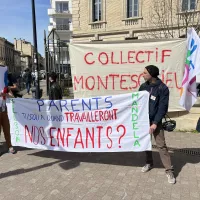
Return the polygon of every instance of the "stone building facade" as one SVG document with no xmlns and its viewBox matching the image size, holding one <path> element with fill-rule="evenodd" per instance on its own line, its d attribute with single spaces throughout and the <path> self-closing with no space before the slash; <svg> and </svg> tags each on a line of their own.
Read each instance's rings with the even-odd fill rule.
<svg viewBox="0 0 200 200">
<path fill-rule="evenodd" d="M 15 37 L 14 42 L 14 44 L 15 50 L 19 51 L 21 54 L 21 56 L 22 70 L 26 70 L 24 69 L 28 68 L 33 71 L 35 70 L 34 67 L 33 63 L 34 53 L 34 49 L 33 45 L 29 42 L 23 39 L 16 39 Z M 44 59 L 38 52 L 38 62 L 40 69 L 44 69 Z"/>
<path fill-rule="evenodd" d="M 14 54 L 14 45 L 8 41 L 4 38 L 0 37 L 0 63 L 2 63 L 4 65 L 8 66 L 8 70 L 11 72 L 14 72 L 15 71 Z"/>
<path fill-rule="evenodd" d="M 125 0 L 73 0 L 72 4 L 73 14 L 73 42 L 105 41 L 110 40 L 124 40 L 133 39 L 156 38 L 169 38 L 184 37 L 186 31 L 189 26 L 193 26 L 198 29 L 199 23 L 199 16 L 200 8 L 197 0 Z"/>
</svg>

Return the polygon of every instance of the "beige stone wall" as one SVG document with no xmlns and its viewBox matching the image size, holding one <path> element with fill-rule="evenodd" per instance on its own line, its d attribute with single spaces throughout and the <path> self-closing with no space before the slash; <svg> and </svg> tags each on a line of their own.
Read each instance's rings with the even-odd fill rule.
<svg viewBox="0 0 200 200">
<path fill-rule="evenodd" d="M 21 72 L 21 59 L 20 52 L 16 51 L 14 51 L 14 58 L 15 70 L 18 71 L 20 70 Z"/>
<path fill-rule="evenodd" d="M 32 44 L 24 40 L 20 40 L 22 39 L 16 40 L 16 39 L 14 40 L 15 50 L 20 51 L 23 55 L 27 55 L 32 57 L 33 55 L 33 46 L 31 45 Z"/>
<path fill-rule="evenodd" d="M 5 45 L 4 40 L 0 39 L 0 60 L 1 64 L 4 64 L 5 63 L 4 59 L 5 57 Z"/>
<path fill-rule="evenodd" d="M 34 55 L 34 48 L 32 44 L 31 43 L 24 40 L 18 39 L 20 40 L 15 39 L 14 42 L 15 50 L 19 51 L 19 53 L 20 51 L 22 56 L 27 56 L 27 58 L 26 59 L 22 58 L 22 63 L 24 63 L 25 61 L 26 65 L 25 63 L 26 68 L 32 68 L 32 62 Z M 44 59 L 38 52 L 38 64 L 42 67 L 40 68 L 44 68 Z M 24 64 L 23 65 L 24 67 Z"/>
<path fill-rule="evenodd" d="M 4 38 L 0 38 L 0 63 L 4 65 L 8 66 L 8 68 L 10 72 L 14 72 L 15 68 L 14 70 L 14 45 L 8 41 Z"/>
<path fill-rule="evenodd" d="M 95 33 L 99 33 L 107 31 L 107 32 L 112 31 L 125 30 L 129 30 L 130 26 L 136 28 L 138 28 L 142 26 L 141 20 L 137 19 L 130 25 L 124 21 L 126 17 L 125 16 L 125 8 L 124 4 L 125 0 L 111 0 L 107 1 L 103 0 L 103 6 L 102 4 L 103 9 L 102 18 L 102 23 L 100 23 L 96 22 L 92 23 L 92 19 L 91 10 L 92 12 L 91 4 L 91 0 L 74 0 L 72 5 L 73 7 L 73 30 L 74 34 Z M 141 11 L 140 14 L 141 16 Z"/>
<path fill-rule="evenodd" d="M 181 26 L 185 26 L 184 13 L 181 14 L 181 5 L 179 4 L 180 0 L 139 0 L 139 16 L 135 18 L 129 19 L 126 18 L 126 0 L 102 0 L 102 18 L 101 22 L 92 22 L 92 0 L 73 0 L 72 4 L 73 12 L 73 42 L 80 42 L 94 40 L 104 40 L 125 39 L 126 37 L 151 38 L 158 37 L 156 38 L 165 37 L 178 37 L 183 34 L 185 34 L 185 28 L 178 27 L 178 23 Z M 190 17 L 187 13 L 188 20 L 186 21 L 190 21 L 192 25 L 198 24 L 194 21 L 198 19 L 200 7 L 199 3 L 196 10 L 190 14 L 192 15 Z M 162 23 L 164 19 L 168 19 L 165 23 L 164 27 L 173 27 L 174 31 L 167 34 L 166 31 L 160 31 L 163 27 Z M 158 12 L 162 15 L 158 20 L 158 14 L 155 13 Z M 170 5 L 171 1 L 173 3 L 171 9 Z M 158 3 L 156 6 L 156 1 Z"/>
</svg>

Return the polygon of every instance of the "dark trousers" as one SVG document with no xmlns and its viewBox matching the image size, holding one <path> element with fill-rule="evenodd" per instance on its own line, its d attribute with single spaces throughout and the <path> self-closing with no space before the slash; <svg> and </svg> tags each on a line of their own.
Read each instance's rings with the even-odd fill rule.
<svg viewBox="0 0 200 200">
<path fill-rule="evenodd" d="M 173 169 L 171 163 L 171 159 L 169 154 L 168 149 L 165 142 L 164 130 L 162 128 L 162 123 L 159 123 L 156 130 L 154 131 L 153 135 L 155 139 L 157 147 L 158 148 L 161 160 L 167 172 L 168 171 L 173 171 Z M 149 164 L 153 165 L 153 162 L 152 151 L 146 151 L 146 163 Z"/>
<path fill-rule="evenodd" d="M 8 115 L 6 111 L 4 112 L 0 112 L 0 134 L 1 132 L 1 126 L 3 129 L 4 135 L 6 142 L 6 143 L 9 149 L 12 145 L 11 144 L 10 128 L 10 125 Z"/>
</svg>

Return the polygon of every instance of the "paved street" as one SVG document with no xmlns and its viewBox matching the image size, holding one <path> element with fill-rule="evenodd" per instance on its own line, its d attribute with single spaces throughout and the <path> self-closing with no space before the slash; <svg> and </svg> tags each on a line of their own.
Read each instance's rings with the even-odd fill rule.
<svg viewBox="0 0 200 200">
<path fill-rule="evenodd" d="M 43 91 L 43 98 L 47 98 L 46 89 L 46 80 L 41 80 L 40 83 L 40 87 Z M 30 91 L 30 95 L 28 95 L 26 89 L 22 91 L 23 97 L 24 98 L 32 98 L 32 94 Z M 32 86 L 33 88 L 33 85 Z"/>
<path fill-rule="evenodd" d="M 141 173 L 140 170 L 144 163 L 144 153 L 78 153 L 58 152 L 38 150 L 16 147 L 18 151 L 15 155 L 6 153 L 6 148 L 3 135 L 1 133 L 0 142 L 0 152 L 2 152 L 0 167 L 0 200 L 55 200 L 59 199 L 74 200 L 174 200 L 178 199 L 185 200 L 200 200 L 200 150 L 199 146 L 200 134 L 177 132 L 171 133 L 166 133 L 166 139 L 167 143 L 170 148 L 170 152 L 175 170 L 175 174 L 177 178 L 177 183 L 173 185 L 168 184 L 166 175 L 163 168 L 155 145 L 153 140 L 154 152 L 155 168 L 146 174 Z M 47 98 L 45 91 L 45 81 L 41 81 L 41 87 L 44 91 L 43 98 Z M 31 98 L 31 95 L 25 94 L 24 98 Z"/>
<path fill-rule="evenodd" d="M 175 185 L 169 185 L 159 158 L 158 152 L 154 148 L 155 168 L 148 173 L 144 174 L 140 172 L 142 166 L 144 162 L 144 153 L 138 153 L 72 153 L 62 152 L 44 151 L 28 149 L 18 147 L 18 154 L 12 155 L 7 153 L 2 155 L 0 165 L 1 172 L 0 177 L 0 199 L 9 200 L 53 200 L 57 199 L 76 200 L 140 200 L 174 200 L 178 199 L 185 200 L 200 200 L 200 151 L 199 147 L 200 135 L 191 133 L 180 133 L 166 133 L 166 138 L 167 142 L 172 149 L 170 152 L 174 166 L 176 170 L 177 182 Z M 0 150 L 5 152 L 5 145 L 0 145 Z M 5 141 L 1 134 L 1 142 Z M 194 156 L 187 154 L 194 154 L 198 154 Z"/>
<path fill-rule="evenodd" d="M 42 98 L 44 99 L 48 99 L 48 97 L 46 91 L 46 80 L 41 80 L 40 83 L 40 87 L 43 91 L 43 95 Z M 26 89 L 22 91 L 23 95 L 23 98 L 32 98 L 32 94 L 30 91 L 30 95 L 27 94 Z M 73 87 L 69 88 L 69 92 L 70 96 L 66 97 L 63 97 L 64 99 L 69 98 L 73 98 L 73 88 L 71 88 Z"/>
<path fill-rule="evenodd" d="M 200 112 L 200 1 L 194 0 L 157 0 L 140 1 L 132 0 L 2 0 L 0 6 L 0 109 L 1 113 L 0 138 L 0 200 L 200 200 L 200 133 L 195 133 L 199 126 Z M 109 151 L 134 149 L 139 151 L 149 148 L 150 135 L 141 134 L 150 130 L 155 135 L 158 145 L 163 147 L 163 134 L 158 138 L 156 132 L 164 116 L 166 123 L 166 130 L 177 128 L 172 132 L 165 132 L 166 143 L 170 154 L 176 180 L 176 184 L 169 184 L 157 147 L 152 137 L 153 167 L 147 166 L 151 170 L 145 174 L 140 171 L 146 163 L 145 152 L 101 152 L 97 153 L 85 152 L 50 151 L 44 149 L 53 149 L 77 151 Z M 2 129 L 4 129 L 8 146 L 12 146 L 8 137 L 10 131 L 13 144 L 40 148 L 44 150 L 14 146 L 14 149 L 7 147 Z M 9 90 L 13 86 L 13 93 L 22 98 L 9 100 L 6 108 L 7 93 L 7 84 Z M 174 183 L 173 170 L 168 170 L 169 181 Z M 166 166 L 171 167 L 168 155 L 163 160 Z M 23 89 L 33 83 L 30 92 Z M 9 111 L 10 129 L 7 117 L 4 111 Z M 20 91 L 15 90 L 16 83 Z M 35 85 L 37 84 L 37 99 Z M 44 101 L 50 97 L 51 101 Z M 59 83 L 61 90 L 55 82 Z"/>
</svg>

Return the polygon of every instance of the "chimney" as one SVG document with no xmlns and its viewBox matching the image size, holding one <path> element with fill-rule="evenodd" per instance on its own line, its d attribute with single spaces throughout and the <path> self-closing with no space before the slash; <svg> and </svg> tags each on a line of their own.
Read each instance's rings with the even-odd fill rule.
<svg viewBox="0 0 200 200">
<path fill-rule="evenodd" d="M 15 48 L 16 51 L 17 49 L 17 40 L 18 39 L 14 38 Z"/>
<path fill-rule="evenodd" d="M 21 53 L 22 51 L 22 41 L 20 37 L 21 45 Z"/>
</svg>

